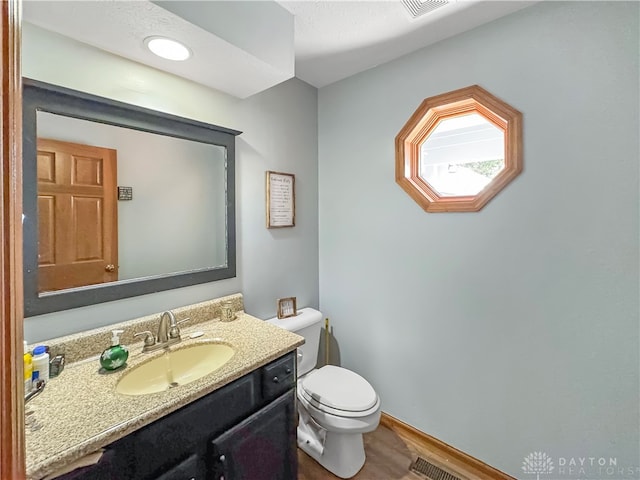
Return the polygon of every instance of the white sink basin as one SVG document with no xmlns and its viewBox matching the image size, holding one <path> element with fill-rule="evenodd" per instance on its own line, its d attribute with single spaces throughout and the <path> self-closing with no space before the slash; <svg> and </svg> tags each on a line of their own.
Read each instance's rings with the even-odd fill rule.
<svg viewBox="0 0 640 480">
<path fill-rule="evenodd" d="M 235 350 L 231 346 L 221 343 L 200 343 L 180 349 L 165 352 L 159 357 L 135 367 L 123 375 L 115 388 L 118 393 L 129 395 L 143 395 L 160 392 L 176 387 L 190 383 L 222 367 L 234 356 Z"/>
</svg>

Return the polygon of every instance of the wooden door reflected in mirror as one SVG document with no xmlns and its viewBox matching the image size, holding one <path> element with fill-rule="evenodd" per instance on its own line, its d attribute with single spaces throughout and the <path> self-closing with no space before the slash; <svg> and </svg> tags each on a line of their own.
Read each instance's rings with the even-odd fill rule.
<svg viewBox="0 0 640 480">
<path fill-rule="evenodd" d="M 118 280 L 118 231 L 116 193 L 117 163 L 117 151 L 113 149 L 47 139 L 39 138 L 37 156 L 38 198 L 38 292 L 59 290 L 114 281 Z"/>
</svg>

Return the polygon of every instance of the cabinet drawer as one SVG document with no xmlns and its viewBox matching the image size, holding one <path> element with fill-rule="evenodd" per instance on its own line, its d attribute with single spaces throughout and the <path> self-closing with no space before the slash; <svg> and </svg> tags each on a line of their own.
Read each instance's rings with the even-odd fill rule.
<svg viewBox="0 0 640 480">
<path fill-rule="evenodd" d="M 262 394 L 264 400 L 269 400 L 275 398 L 289 389 L 295 386 L 296 378 L 295 357 L 294 353 L 288 354 L 284 357 L 264 367 L 261 372 Z"/>
</svg>

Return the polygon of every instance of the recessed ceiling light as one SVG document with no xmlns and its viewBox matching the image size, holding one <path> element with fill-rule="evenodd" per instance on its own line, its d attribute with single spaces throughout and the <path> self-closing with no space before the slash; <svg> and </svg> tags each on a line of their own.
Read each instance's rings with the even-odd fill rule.
<svg viewBox="0 0 640 480">
<path fill-rule="evenodd" d="M 165 37 L 157 36 L 147 37 L 144 42 L 149 50 L 156 55 L 166 59 L 177 61 L 182 61 L 188 59 L 191 55 L 191 51 L 186 46 L 179 42 Z"/>
</svg>

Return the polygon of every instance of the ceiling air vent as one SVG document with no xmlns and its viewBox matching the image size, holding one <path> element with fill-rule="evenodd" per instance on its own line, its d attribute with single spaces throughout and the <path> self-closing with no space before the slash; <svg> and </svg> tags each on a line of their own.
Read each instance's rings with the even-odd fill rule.
<svg viewBox="0 0 640 480">
<path fill-rule="evenodd" d="M 406 7 L 413 19 L 423 15 L 448 4 L 450 0 L 402 0 L 402 4 Z"/>
</svg>

